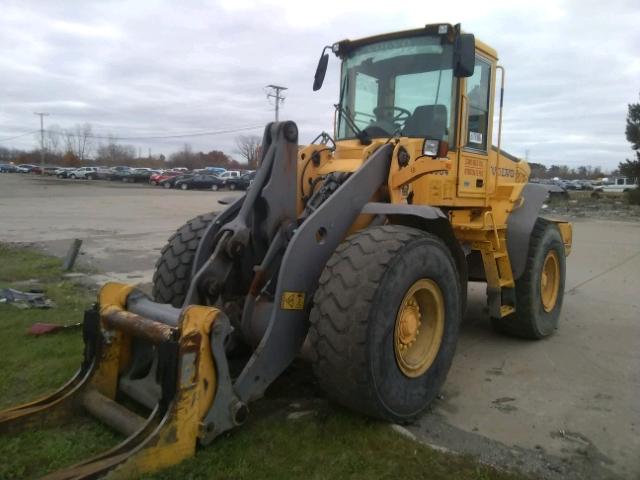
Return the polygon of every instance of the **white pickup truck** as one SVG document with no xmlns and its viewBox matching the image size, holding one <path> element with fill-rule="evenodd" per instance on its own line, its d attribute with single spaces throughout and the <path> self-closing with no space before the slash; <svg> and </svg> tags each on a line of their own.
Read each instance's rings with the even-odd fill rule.
<svg viewBox="0 0 640 480">
<path fill-rule="evenodd" d="M 627 177 L 618 177 L 613 179 L 613 182 L 609 183 L 603 184 L 594 188 L 595 191 L 608 192 L 618 192 L 620 193 L 629 191 L 638 188 L 638 185 L 635 178 Z"/>
</svg>

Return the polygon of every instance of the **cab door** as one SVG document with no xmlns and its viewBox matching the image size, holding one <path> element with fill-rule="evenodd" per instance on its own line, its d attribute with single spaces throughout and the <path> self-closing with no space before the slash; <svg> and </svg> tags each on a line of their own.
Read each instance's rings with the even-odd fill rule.
<svg viewBox="0 0 640 480">
<path fill-rule="evenodd" d="M 459 155 L 458 172 L 459 170 L 457 191 L 459 197 L 485 197 L 487 186 L 489 163 L 488 153 L 491 146 L 492 90 L 492 62 L 476 54 L 474 73 L 463 82 L 464 95 L 462 111 L 462 133 L 467 138 L 462 138 L 462 147 Z"/>
</svg>

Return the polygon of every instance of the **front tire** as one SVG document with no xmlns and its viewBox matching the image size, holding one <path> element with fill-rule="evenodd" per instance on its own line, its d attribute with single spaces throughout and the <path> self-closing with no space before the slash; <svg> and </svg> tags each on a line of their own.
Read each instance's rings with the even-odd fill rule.
<svg viewBox="0 0 640 480">
<path fill-rule="evenodd" d="M 207 213 L 191 219 L 174 233 L 163 248 L 160 257 L 156 263 L 153 279 L 152 295 L 155 300 L 162 303 L 169 303 L 178 308 L 182 306 L 190 284 L 193 262 L 200 240 L 206 229 L 215 219 L 217 213 Z"/>
<path fill-rule="evenodd" d="M 431 403 L 444 383 L 454 355 L 461 319 L 460 284 L 454 261 L 447 246 L 436 236 L 408 227 L 389 225 L 366 229 L 349 237 L 336 249 L 320 278 L 311 314 L 309 335 L 313 367 L 322 387 L 330 398 L 354 410 L 376 417 L 397 422 L 410 422 Z"/>
<path fill-rule="evenodd" d="M 188 186 L 186 183 L 184 183 L 180 185 L 180 188 L 183 190 L 188 190 L 189 187 Z"/>
<path fill-rule="evenodd" d="M 233 191 L 237 188 L 235 183 L 230 183 L 229 186 L 229 190 Z"/>
<path fill-rule="evenodd" d="M 217 191 L 219 190 L 219 186 L 217 184 L 213 184 L 211 187 L 212 192 L 213 191 Z"/>
<path fill-rule="evenodd" d="M 516 311 L 512 314 L 499 319 L 492 319 L 492 323 L 495 329 L 502 333 L 528 339 L 541 339 L 551 335 L 557 330 L 559 318 L 563 300 L 566 272 L 566 260 L 564 244 L 558 228 L 554 223 L 538 218 L 531 235 L 528 255 L 525 270 L 521 277 L 516 280 Z"/>
</svg>

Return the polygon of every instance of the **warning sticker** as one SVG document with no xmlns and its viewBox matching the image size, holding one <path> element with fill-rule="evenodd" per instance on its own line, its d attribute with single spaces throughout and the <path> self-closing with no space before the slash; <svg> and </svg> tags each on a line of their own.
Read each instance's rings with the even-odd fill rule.
<svg viewBox="0 0 640 480">
<path fill-rule="evenodd" d="M 470 131 L 469 134 L 469 139 L 470 143 L 482 144 L 483 142 L 483 137 L 482 133 Z"/>
<path fill-rule="evenodd" d="M 305 301 L 305 292 L 283 292 L 281 302 L 281 308 L 285 310 L 303 310 Z"/>
</svg>

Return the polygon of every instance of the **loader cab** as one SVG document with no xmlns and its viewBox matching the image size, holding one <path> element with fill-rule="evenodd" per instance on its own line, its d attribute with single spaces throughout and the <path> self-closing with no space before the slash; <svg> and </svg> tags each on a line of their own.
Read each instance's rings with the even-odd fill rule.
<svg viewBox="0 0 640 480">
<path fill-rule="evenodd" d="M 334 131 L 337 142 L 353 151 L 356 144 L 366 145 L 373 140 L 397 137 L 410 140 L 420 148 L 416 155 L 450 159 L 454 167 L 448 173 L 459 178 L 453 185 L 455 197 L 482 198 L 495 187 L 498 180 L 494 173 L 499 171 L 498 158 L 492 150 L 492 136 L 494 89 L 497 55 L 494 50 L 478 41 L 470 34 L 461 33 L 459 26 L 440 24 L 419 29 L 382 35 L 354 41 L 346 40 L 333 45 L 332 50 L 342 61 L 339 96 Z M 325 67 L 326 63 L 318 67 L 322 78 Z M 424 203 L 433 203 L 433 199 L 424 199 Z M 318 71 L 314 88 L 318 85 Z"/>
<path fill-rule="evenodd" d="M 332 49 L 342 60 L 339 104 L 335 132 L 337 140 L 387 137 L 395 135 L 441 141 L 453 145 L 455 139 L 460 79 L 474 75 L 475 59 L 475 40 L 473 35 L 460 33 L 459 27 L 443 24 L 426 26 L 425 28 L 389 34 L 352 41 L 346 40 L 333 45 Z"/>
</svg>

